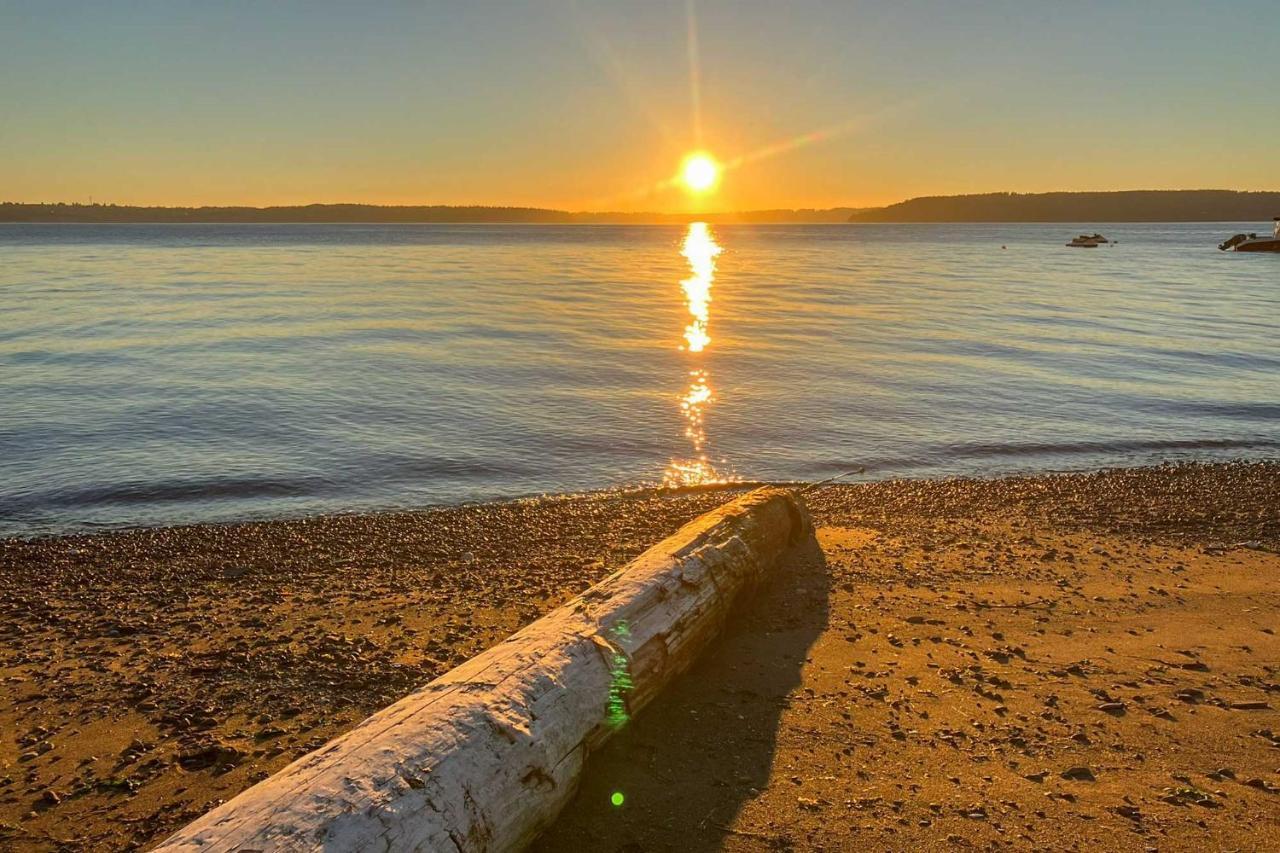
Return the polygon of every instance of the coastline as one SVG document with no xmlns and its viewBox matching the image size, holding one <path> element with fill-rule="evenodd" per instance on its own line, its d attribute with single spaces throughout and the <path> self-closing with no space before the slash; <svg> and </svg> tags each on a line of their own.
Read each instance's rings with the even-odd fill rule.
<svg viewBox="0 0 1280 853">
<path fill-rule="evenodd" d="M 1081 843 L 1124 828 L 1138 841 L 1190 847 L 1193 834 L 1256 842 L 1277 835 L 1274 748 L 1253 730 L 1279 730 L 1275 637 L 1257 629 L 1280 614 L 1274 579 L 1280 564 L 1280 463 L 1250 462 L 970 480 L 910 480 L 834 486 L 810 494 L 822 558 L 785 572 L 737 619 L 723 645 L 607 748 L 543 849 L 573 844 L 758 848 L 784 843 L 810 850 L 854 830 L 903 847 L 955 836 L 978 843 L 1020 835 L 1048 846 L 1064 809 L 1098 813 L 1073 830 Z M 612 493 L 429 510 L 0 540 L 0 725 L 13 735 L 0 745 L 0 842 L 15 849 L 125 849 L 157 842 L 179 826 L 566 600 L 737 489 L 672 493 Z M 1234 760 L 1237 780 L 1218 805 L 1165 803 L 1146 772 L 1208 761 L 1209 750 L 1224 763 L 1179 774 L 1215 772 Z M 1207 667 L 1176 672 L 1206 701 L 1182 704 L 1143 648 L 1122 648 L 1169 640 Z M 1071 781 L 1029 782 L 1022 775 L 1069 759 L 1094 768 L 1108 799 L 1095 801 Z M 957 768 L 958 786 L 931 769 L 932 781 L 886 776 L 880 768 L 923 755 Z M 706 750 L 724 755 L 724 771 L 680 785 L 674 744 L 688 751 L 685 763 L 715 767 Z M 1119 718 L 1076 703 L 1089 690 L 1110 691 L 1131 710 Z M 630 806 L 610 811 L 595 794 L 625 777 Z M 1180 636 L 1126 624 L 1166 609 Z M 947 788 L 984 802 L 980 819 L 948 802 Z M 755 697 L 720 694 L 756 666 Z M 743 747 L 725 713 L 728 700 L 756 746 Z M 1235 710 L 1212 704 L 1218 696 L 1271 707 Z M 1033 755 L 1012 760 L 1011 724 Z M 967 661 L 930 666 L 946 652 Z M 1086 659 L 1080 675 L 1055 674 Z M 934 684 L 944 669 L 962 680 Z M 796 732 L 823 731 L 810 745 Z M 683 724 L 700 708 L 706 723 Z"/>
</svg>

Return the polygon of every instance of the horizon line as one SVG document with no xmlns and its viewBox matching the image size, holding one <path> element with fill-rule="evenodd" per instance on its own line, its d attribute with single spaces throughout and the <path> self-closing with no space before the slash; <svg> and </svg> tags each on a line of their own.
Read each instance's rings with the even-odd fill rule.
<svg viewBox="0 0 1280 853">
<path fill-rule="evenodd" d="M 818 213 L 840 211 L 876 211 L 919 200 L 975 198 L 995 196 L 1033 197 L 1059 195 L 1175 194 L 1184 193 L 1278 194 L 1280 189 L 1233 189 L 1217 187 L 1194 187 L 1174 189 L 1054 190 L 1031 192 L 1008 190 L 942 194 L 930 193 L 905 197 L 895 202 L 869 205 L 839 204 L 824 206 L 774 206 L 689 212 L 677 211 L 665 212 L 652 210 L 578 209 L 530 204 L 467 203 L 387 203 L 355 201 L 283 203 L 279 204 L 173 204 L 102 201 L 0 201 L 0 207 L 56 207 L 129 208 L 144 210 L 247 210 L 260 211 L 292 209 L 350 207 L 395 210 L 415 209 L 502 210 L 594 216 L 608 215 L 673 217 L 738 215 L 777 212 L 804 213 L 809 212 Z"/>
</svg>

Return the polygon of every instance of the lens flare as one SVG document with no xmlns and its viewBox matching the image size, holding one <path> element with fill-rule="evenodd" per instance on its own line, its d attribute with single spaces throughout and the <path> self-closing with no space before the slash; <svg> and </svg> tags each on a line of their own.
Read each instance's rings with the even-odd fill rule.
<svg viewBox="0 0 1280 853">
<path fill-rule="evenodd" d="M 688 262 L 692 275 L 680 283 L 692 321 L 684 329 L 684 343 L 680 349 L 694 355 L 702 353 L 711 342 L 708 330 L 712 283 L 714 279 L 716 258 L 722 251 L 705 222 L 690 223 L 681 251 Z M 696 366 L 689 370 L 689 382 L 680 400 L 680 409 L 685 422 L 685 436 L 689 440 L 693 454 L 690 459 L 671 461 L 664 476 L 664 484 L 671 487 L 725 482 L 730 479 L 717 471 L 708 458 L 706 450 L 705 410 L 715 399 L 707 368 Z"/>
</svg>

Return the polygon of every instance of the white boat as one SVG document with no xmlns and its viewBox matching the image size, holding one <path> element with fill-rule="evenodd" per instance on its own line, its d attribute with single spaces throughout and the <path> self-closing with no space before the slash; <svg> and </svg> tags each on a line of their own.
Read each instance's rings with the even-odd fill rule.
<svg viewBox="0 0 1280 853">
<path fill-rule="evenodd" d="M 1223 251 L 1248 252 L 1280 252 L 1280 217 L 1274 218 L 1273 237 L 1259 237 L 1256 233 L 1237 234 L 1220 244 L 1218 248 Z"/>
</svg>

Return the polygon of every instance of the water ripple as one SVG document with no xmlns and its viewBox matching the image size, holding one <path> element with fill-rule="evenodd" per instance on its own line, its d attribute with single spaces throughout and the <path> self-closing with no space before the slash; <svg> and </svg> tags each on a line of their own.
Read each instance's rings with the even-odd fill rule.
<svg viewBox="0 0 1280 853">
<path fill-rule="evenodd" d="M 689 359 L 680 350 L 690 319 L 683 228 L 515 226 L 13 226 L 0 228 L 0 534 L 419 505 L 657 482 L 670 460 L 688 457 Z M 1280 448 L 1279 258 L 1219 254 L 1215 243 L 1246 224 L 1115 225 L 1120 245 L 1087 253 L 1064 250 L 1062 240 L 1093 225 L 985 225 L 713 227 L 716 256 L 709 346 L 695 366 L 710 378 L 716 402 L 699 413 L 708 464 L 751 480 L 819 479 L 865 464 L 869 477 L 973 474 L 1239 455 L 1275 455 Z"/>
</svg>

